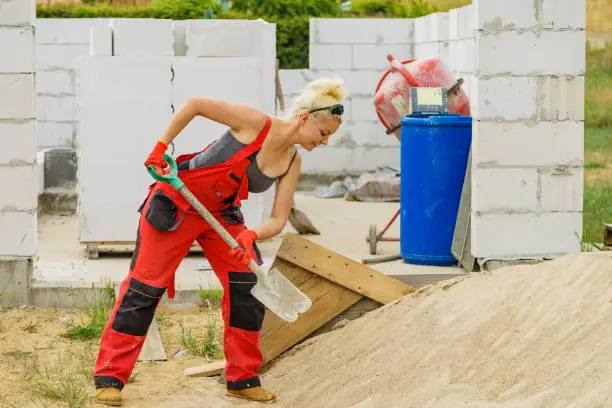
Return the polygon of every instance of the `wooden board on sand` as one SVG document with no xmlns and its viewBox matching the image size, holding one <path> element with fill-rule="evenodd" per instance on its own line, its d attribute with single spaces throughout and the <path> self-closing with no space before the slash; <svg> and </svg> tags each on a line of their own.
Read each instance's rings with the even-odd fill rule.
<svg viewBox="0 0 612 408">
<path fill-rule="evenodd" d="M 296 322 L 290 323 L 279 318 L 271 312 L 267 311 L 263 323 L 260 341 L 265 364 L 270 362 L 287 350 L 365 297 L 375 300 L 383 304 L 391 302 L 405 295 L 415 291 L 414 287 L 379 272 L 365 265 L 343 256 L 294 234 L 288 234 L 283 241 L 273 265 L 306 295 L 312 300 L 312 306 L 308 311 L 300 315 Z M 223 370 L 226 362 L 222 360 L 199 366 L 186 369 L 183 375 L 194 377 L 219 375 Z"/>
</svg>

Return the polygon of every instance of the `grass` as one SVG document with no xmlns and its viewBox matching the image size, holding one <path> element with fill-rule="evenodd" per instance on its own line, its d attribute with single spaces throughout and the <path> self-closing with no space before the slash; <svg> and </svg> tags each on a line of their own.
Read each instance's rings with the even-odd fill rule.
<svg viewBox="0 0 612 408">
<path fill-rule="evenodd" d="M 221 307 L 223 295 L 223 290 L 219 288 L 215 288 L 211 289 L 200 289 L 200 298 L 201 306 L 205 306 L 211 308 Z"/>
<path fill-rule="evenodd" d="M 106 283 L 102 289 L 96 289 L 92 284 L 92 300 L 84 312 L 87 317 L 86 321 L 82 319 L 80 324 L 69 323 L 67 331 L 63 335 L 64 338 L 86 340 L 100 337 L 109 317 L 115 302 L 115 297 L 113 289 L 110 283 Z"/>
<path fill-rule="evenodd" d="M 87 382 L 88 378 L 81 369 L 74 369 L 59 356 L 56 363 L 49 365 L 42 365 L 35 356 L 27 362 L 24 377 L 24 383 L 26 388 L 37 396 L 43 398 L 61 403 L 68 408 L 81 408 L 86 407 L 93 396 L 91 390 L 90 384 Z M 43 406 L 49 406 L 46 402 Z"/>
<path fill-rule="evenodd" d="M 181 343 L 186 349 L 190 353 L 196 356 L 203 357 L 209 360 L 215 360 L 223 357 L 223 352 L 222 331 L 217 325 L 212 317 L 206 325 L 204 336 L 195 335 L 190 328 L 185 328 L 182 323 L 180 323 L 181 333 Z"/>
<path fill-rule="evenodd" d="M 605 48 L 598 50 L 589 50 L 587 57 L 587 68 L 585 90 L 585 157 L 583 235 L 583 242 L 592 243 L 600 243 L 602 239 L 602 224 L 612 222 L 612 43 Z"/>
</svg>

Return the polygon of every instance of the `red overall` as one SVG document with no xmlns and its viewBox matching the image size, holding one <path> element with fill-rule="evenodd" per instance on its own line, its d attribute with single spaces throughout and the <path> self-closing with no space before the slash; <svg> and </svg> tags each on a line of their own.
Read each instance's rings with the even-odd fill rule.
<svg viewBox="0 0 612 408">
<path fill-rule="evenodd" d="M 159 301 L 166 289 L 170 298 L 174 298 L 174 273 L 195 240 L 200 245 L 223 287 L 222 314 L 224 321 L 224 354 L 227 362 L 225 372 L 228 389 L 241 389 L 260 385 L 258 371 L 263 358 L 259 344 L 260 332 L 265 310 L 264 305 L 251 295 L 250 291 L 256 282 L 256 274 L 229 254 L 230 248 L 222 239 L 173 187 L 165 183 L 157 182 L 152 184 L 147 198 L 142 207 L 135 250 L 127 277 L 122 283 L 116 303 L 102 335 L 100 348 L 94 371 L 96 388 L 111 387 L 122 389 L 130 376 L 139 355 Z M 264 127 L 254 142 L 243 148 L 228 160 L 216 165 L 179 172 L 180 178 L 189 189 L 234 237 L 246 229 L 239 210 L 240 200 L 248 198 L 248 181 L 246 173 L 250 155 L 259 150 L 270 128 L 271 122 L 269 117 Z M 259 252 L 255 246 L 251 256 L 261 264 Z M 190 154 L 177 157 L 178 164 L 196 155 Z"/>
</svg>

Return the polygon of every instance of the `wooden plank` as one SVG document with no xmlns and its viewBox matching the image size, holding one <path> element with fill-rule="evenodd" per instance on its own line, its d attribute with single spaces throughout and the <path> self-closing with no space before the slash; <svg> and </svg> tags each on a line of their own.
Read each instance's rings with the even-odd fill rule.
<svg viewBox="0 0 612 408">
<path fill-rule="evenodd" d="M 81 241 L 80 244 L 84 246 L 88 249 L 94 250 L 100 253 L 115 254 L 130 254 L 134 252 L 135 246 L 135 241 Z M 203 253 L 202 249 L 196 242 L 191 246 L 190 251 L 192 253 Z"/>
<path fill-rule="evenodd" d="M 301 237 L 296 234 L 287 234 L 276 255 L 281 258 L 353 291 L 384 304 L 388 303 L 417 290 L 411 286 L 383 274 L 367 266 L 336 253 Z"/>
<path fill-rule="evenodd" d="M 300 290 L 312 300 L 312 305 L 310 309 L 299 317 L 297 321 L 293 323 L 285 322 L 272 313 L 267 313 L 263 323 L 261 338 L 261 347 L 265 362 L 269 362 L 310 334 L 322 326 L 330 320 L 347 309 L 361 299 L 361 295 L 321 277 L 317 276 L 300 286 Z"/>
<path fill-rule="evenodd" d="M 191 377 L 207 377 L 221 374 L 225 370 L 226 360 L 218 360 L 203 365 L 194 367 L 188 368 L 184 370 L 184 375 Z"/>
</svg>

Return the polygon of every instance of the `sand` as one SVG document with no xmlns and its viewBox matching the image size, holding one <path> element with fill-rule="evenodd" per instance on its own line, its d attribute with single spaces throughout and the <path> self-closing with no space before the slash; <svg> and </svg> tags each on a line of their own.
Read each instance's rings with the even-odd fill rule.
<svg viewBox="0 0 612 408">
<path fill-rule="evenodd" d="M 513 267 L 443 283 L 372 312 L 340 329 L 316 338 L 276 364 L 264 377 L 264 384 L 277 391 L 284 407 L 384 408 L 389 407 L 449 408 L 464 407 L 612 407 L 612 253 L 585 253 L 572 255 L 538 265 Z"/>
<path fill-rule="evenodd" d="M 612 407 L 612 252 L 574 254 L 538 265 L 504 268 L 491 273 L 478 273 L 430 286 L 376 310 L 340 328 L 307 341 L 289 351 L 262 374 L 263 383 L 279 395 L 276 407 L 293 408 L 459 408 L 582 408 Z M 65 407 L 48 400 L 38 401 L 22 380 L 24 360 L 35 355 L 52 365 L 59 352 L 65 355 L 70 365 L 79 364 L 87 378 L 97 350 L 97 341 L 70 341 L 60 337 L 67 319 L 74 318 L 76 312 L 54 309 L 24 309 L 0 313 L 0 407 Z M 124 390 L 125 406 L 136 408 L 259 407 L 263 405 L 233 399 L 224 395 L 224 386 L 215 378 L 188 378 L 182 376 L 183 369 L 203 363 L 201 359 L 187 355 L 167 362 L 137 363 L 137 379 Z M 169 357 L 180 347 L 178 321 L 195 328 L 203 326 L 209 317 L 197 309 L 163 310 L 164 318 L 159 325 Z M 40 324 L 34 333 L 25 332 L 31 321 Z"/>
</svg>

